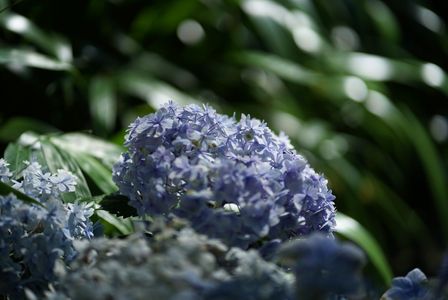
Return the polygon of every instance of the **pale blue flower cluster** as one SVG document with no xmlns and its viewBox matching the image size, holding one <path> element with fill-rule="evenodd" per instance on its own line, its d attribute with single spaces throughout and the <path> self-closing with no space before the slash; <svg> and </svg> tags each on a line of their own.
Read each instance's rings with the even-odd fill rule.
<svg viewBox="0 0 448 300">
<path fill-rule="evenodd" d="M 195 233 L 191 228 L 173 229 L 169 224 L 160 228 L 150 239 L 135 235 L 122 239 L 96 239 L 86 242 L 76 242 L 79 255 L 69 268 L 54 292 L 47 294 L 47 300 L 88 299 L 106 300 L 111 299 L 164 299 L 168 300 L 261 299 L 290 300 L 288 292 L 292 284 L 292 279 L 279 267 L 262 259 L 255 250 L 245 251 L 238 248 L 230 249 L 220 242 Z M 237 286 L 245 287 L 240 290 L 232 290 L 238 295 L 235 299 L 229 295 L 228 287 L 233 288 Z"/>
<path fill-rule="evenodd" d="M 56 174 L 52 174 L 49 172 L 44 172 L 40 164 L 36 162 L 24 162 L 27 166 L 23 173 L 23 178 L 21 182 L 13 180 L 11 181 L 14 183 L 13 187 L 38 200 L 44 202 L 51 198 L 57 198 L 61 193 L 68 192 L 75 192 L 76 181 L 74 176 L 69 171 L 59 169 Z"/>
<path fill-rule="evenodd" d="M 68 204 L 63 204 L 60 198 L 61 193 L 74 191 L 76 183 L 74 176 L 68 172 L 60 170 L 55 174 L 43 172 L 41 166 L 36 162 L 28 163 L 21 176 L 21 181 L 11 180 L 12 173 L 9 171 L 7 162 L 1 158 L 0 165 L 1 181 L 8 183 L 42 203 L 43 205 L 25 203 L 12 194 L 8 196 L 0 196 L 0 295 L 7 295 L 12 299 L 19 299 L 23 297 L 24 289 L 29 289 L 37 293 L 41 292 L 47 288 L 49 283 L 57 279 L 54 270 L 57 261 L 61 260 L 67 263 L 74 259 L 76 253 L 72 243 L 76 239 L 93 237 L 93 226 L 89 218 L 93 213 L 93 209 L 83 204 L 72 203 Z"/>
<path fill-rule="evenodd" d="M 262 240 L 285 239 L 308 234 L 315 231 L 331 233 L 334 223 L 335 210 L 333 201 L 334 197 L 327 186 L 327 180 L 313 170 L 302 156 L 296 153 L 284 135 L 277 136 L 262 121 L 243 115 L 240 120 L 219 114 L 209 106 L 190 105 L 183 107 L 168 103 L 153 114 L 138 119 L 130 125 L 125 144 L 129 150 L 114 167 L 113 177 L 122 194 L 128 197 L 140 215 L 167 215 L 171 213 L 189 220 L 197 231 L 225 241 L 228 245 L 246 248 Z"/>
<path fill-rule="evenodd" d="M 8 182 L 11 176 L 12 176 L 12 172 L 9 169 L 9 164 L 5 159 L 1 158 L 0 159 L 0 181 L 4 182 Z"/>
<path fill-rule="evenodd" d="M 79 255 L 66 271 L 55 291 L 47 294 L 47 300 L 119 299 L 216 300 L 261 300 L 326 299 L 330 300 L 343 299 L 362 299 L 351 297 L 359 294 L 362 284 L 361 269 L 365 262 L 364 256 L 359 249 L 354 246 L 340 243 L 332 238 L 313 235 L 282 246 L 276 256 L 276 262 L 284 266 L 264 260 L 256 249 L 244 250 L 237 247 L 228 247 L 220 241 L 199 234 L 190 228 L 176 225 L 176 219 L 172 219 L 168 224 L 157 219 L 150 229 L 151 237 L 135 234 L 123 239 L 95 239 L 91 241 L 81 241 L 76 244 Z"/>
</svg>

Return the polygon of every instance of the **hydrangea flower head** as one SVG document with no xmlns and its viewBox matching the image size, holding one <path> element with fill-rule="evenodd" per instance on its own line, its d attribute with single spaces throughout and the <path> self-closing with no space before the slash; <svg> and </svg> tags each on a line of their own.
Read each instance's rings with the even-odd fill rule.
<svg viewBox="0 0 448 300">
<path fill-rule="evenodd" d="M 5 177 L 4 182 L 10 183 L 28 195 L 33 197 L 44 205 L 29 204 L 17 199 L 15 195 L 0 196 L 0 297 L 7 296 L 13 299 L 20 299 L 24 297 L 24 290 L 28 289 L 39 294 L 47 288 L 49 283 L 57 279 L 54 271 L 57 261 L 61 260 L 67 263 L 74 259 L 76 254 L 73 244 L 73 239 L 88 238 L 93 237 L 93 225 L 89 218 L 93 213 L 93 209 L 84 204 L 71 203 L 65 205 L 60 199 L 60 193 L 73 190 L 75 183 L 74 176 L 65 171 L 60 171 L 56 174 L 44 172 L 38 163 L 28 163 L 20 182 L 11 180 L 12 173 L 8 170 L 8 165 L 4 160 L 0 160 L 0 170 Z"/>
<path fill-rule="evenodd" d="M 420 269 L 416 268 L 411 271 L 404 277 L 397 277 L 392 280 L 392 285 L 390 289 L 382 296 L 382 300 L 414 300 L 421 299 L 423 300 L 436 299 L 431 296 L 429 285 L 429 282 L 426 276 Z"/>
<path fill-rule="evenodd" d="M 125 239 L 94 239 L 90 241 L 77 241 L 76 246 L 79 254 L 62 278 L 54 293 L 48 293 L 46 300 L 80 299 L 96 299 L 100 300 L 115 299 L 159 299 L 176 300 L 249 299 L 244 297 L 232 298 L 229 293 L 223 295 L 219 292 L 229 287 L 241 286 L 251 282 L 251 286 L 245 286 L 245 295 L 264 294 L 268 297 L 254 299 L 274 299 L 270 295 L 288 295 L 291 285 L 285 272 L 275 264 L 264 261 L 255 250 L 245 251 L 238 248 L 229 249 L 221 241 L 208 238 L 195 232 L 190 228 L 173 228 L 172 224 L 167 224 L 156 219 L 157 224 L 150 229 L 153 234 L 150 239 L 139 234 L 129 236 Z M 260 285 L 264 287 L 264 292 L 259 290 Z M 291 299 L 282 297 L 277 299 Z"/>
<path fill-rule="evenodd" d="M 39 293 L 47 287 L 48 283 L 55 280 L 54 267 L 59 258 L 68 263 L 74 258 L 76 253 L 73 247 L 72 242 L 75 236 L 70 230 L 77 228 L 81 223 L 74 221 L 70 225 L 71 212 L 66 209 L 62 203 L 50 202 L 46 208 L 33 204 L 27 204 L 12 195 L 8 196 L 0 196 L 0 276 L 1 280 L 0 289 L 0 295 L 9 295 L 14 298 L 20 298 L 25 287 Z"/>
<path fill-rule="evenodd" d="M 20 190 L 26 194 L 42 202 L 44 202 L 51 198 L 58 198 L 62 193 L 75 191 L 76 181 L 75 176 L 66 170 L 58 170 L 56 174 L 52 174 L 49 172 L 43 171 L 42 166 L 37 162 L 31 162 L 25 161 L 26 167 L 22 173 L 23 180 L 19 182 L 13 180 L 14 184 L 13 187 Z"/>
<path fill-rule="evenodd" d="M 283 240 L 317 231 L 331 233 L 334 223 L 334 197 L 327 186 L 327 180 L 313 170 L 302 156 L 296 153 L 284 136 L 278 137 L 262 121 L 243 115 L 239 121 L 234 117 L 219 114 L 209 106 L 190 105 L 183 107 L 168 103 L 153 114 L 138 119 L 130 125 L 125 143 L 128 148 L 114 168 L 113 177 L 122 194 L 130 198 L 130 204 L 136 208 L 139 214 L 152 216 L 173 214 L 188 219 L 197 231 L 223 240 L 229 245 L 245 248 L 261 240 L 279 239 Z"/>
<path fill-rule="evenodd" d="M 296 278 L 296 292 L 299 299 L 327 299 L 328 296 L 357 296 L 361 292 L 362 282 L 362 276 L 361 272 L 366 260 L 363 252 L 354 245 L 341 243 L 334 239 L 326 237 L 319 233 L 315 233 L 304 239 L 298 239 L 294 241 L 286 243 L 281 246 L 277 254 L 280 262 L 291 268 Z"/>
</svg>

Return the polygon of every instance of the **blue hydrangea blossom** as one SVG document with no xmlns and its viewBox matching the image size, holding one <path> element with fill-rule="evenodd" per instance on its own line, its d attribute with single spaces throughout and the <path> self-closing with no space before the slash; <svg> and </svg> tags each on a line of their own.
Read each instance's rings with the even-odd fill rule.
<svg viewBox="0 0 448 300">
<path fill-rule="evenodd" d="M 76 245 L 79 255 L 62 276 L 60 283 L 54 292 L 47 293 L 46 300 L 91 299 L 105 300 L 110 299 L 136 299 L 199 300 L 224 299 L 228 300 L 239 299 L 260 299 L 291 300 L 292 279 L 280 268 L 274 264 L 263 260 L 255 250 L 245 251 L 238 248 L 229 249 L 221 241 L 208 238 L 195 232 L 190 228 L 174 229 L 172 224 L 156 221 L 156 225 L 149 229 L 155 234 L 149 239 L 138 234 L 129 236 L 125 239 L 94 239 L 90 241 L 78 241 Z M 243 288 L 236 290 L 237 286 Z"/>
<path fill-rule="evenodd" d="M 357 247 L 351 244 L 345 243 L 340 243 L 336 240 L 325 236 L 319 233 L 315 233 L 305 239 L 299 239 L 284 244 L 280 248 L 277 254 L 279 262 L 291 269 L 295 276 L 295 280 L 297 299 L 327 299 L 334 296 L 358 296 L 362 295 L 362 269 L 366 262 L 365 254 Z"/>
<path fill-rule="evenodd" d="M 190 105 L 183 107 L 168 103 L 153 114 L 135 120 L 128 129 L 125 145 L 129 148 L 114 168 L 113 177 L 122 194 L 130 198 L 130 204 L 136 208 L 139 214 L 152 216 L 173 214 L 188 219 L 197 231 L 224 240 L 227 244 L 246 248 L 262 240 L 286 239 L 319 231 L 329 234 L 334 226 L 334 197 L 328 187 L 326 179 L 311 168 L 305 159 L 292 148 L 286 136 L 274 134 L 263 121 L 243 115 L 239 121 L 234 117 L 219 114 L 209 106 Z"/>
<path fill-rule="evenodd" d="M 76 181 L 75 177 L 69 172 L 65 170 L 58 170 L 56 174 L 52 174 L 49 172 L 44 172 L 40 164 L 36 162 L 31 163 L 26 161 L 24 162 L 27 166 L 23 172 L 22 171 L 23 177 L 22 181 L 11 180 L 14 184 L 13 187 L 36 199 L 44 202 L 51 198 L 57 198 L 62 193 L 75 191 Z"/>
<path fill-rule="evenodd" d="M 429 282 L 426 276 L 420 269 L 416 268 L 411 271 L 404 277 L 397 277 L 392 280 L 392 285 L 390 289 L 383 295 L 381 299 L 386 300 L 424 300 L 437 299 L 432 296 L 429 285 Z"/>
<path fill-rule="evenodd" d="M 57 261 L 61 260 L 67 263 L 73 260 L 76 254 L 73 244 L 74 239 L 89 238 L 93 237 L 93 225 L 89 218 L 93 213 L 93 209 L 87 205 L 75 203 L 63 204 L 60 198 L 60 193 L 73 191 L 76 184 L 75 178 L 71 173 L 61 170 L 54 174 L 43 172 L 41 166 L 35 162 L 27 164 L 21 181 L 10 180 L 12 175 L 8 168 L 8 164 L 4 160 L 0 160 L 0 172 L 4 175 L 2 181 L 12 184 L 23 192 L 41 202 L 44 206 L 25 203 L 12 194 L 8 196 L 0 196 L 0 296 L 8 296 L 13 299 L 19 299 L 23 297 L 24 290 L 28 289 L 39 294 L 48 287 L 48 283 L 57 280 L 54 271 Z"/>
<path fill-rule="evenodd" d="M 4 182 L 8 182 L 12 174 L 8 168 L 9 164 L 5 159 L 1 158 L 0 159 L 0 181 Z"/>
</svg>

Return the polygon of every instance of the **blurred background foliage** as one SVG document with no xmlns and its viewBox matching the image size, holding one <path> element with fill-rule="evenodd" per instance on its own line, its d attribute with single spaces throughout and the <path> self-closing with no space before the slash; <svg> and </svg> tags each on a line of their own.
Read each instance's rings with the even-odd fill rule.
<svg viewBox="0 0 448 300">
<path fill-rule="evenodd" d="M 447 68 L 448 40 L 446 24 L 448 10 L 444 1 L 384 0 L 166 0 L 152 1 L 136 0 L 82 1 L 32 0 L 14 1 L 0 0 L 0 97 L 2 105 L 0 112 L 0 140 L 2 149 L 28 130 L 39 134 L 73 131 L 89 132 L 118 144 L 122 143 L 125 128 L 136 116 L 145 115 L 170 99 L 180 103 L 209 103 L 223 113 L 247 113 L 267 121 L 271 128 L 288 133 L 297 148 L 319 172 L 325 173 L 336 196 L 338 210 L 363 225 L 381 245 L 395 274 L 403 274 L 417 265 L 430 274 L 434 274 L 448 239 L 448 183 L 447 178 L 448 146 Z M 72 153 L 87 175 L 92 164 L 102 171 L 86 179 L 101 185 L 98 190 L 113 191 L 113 185 L 107 177 L 110 161 L 99 166 L 96 155 L 86 158 L 78 153 L 95 151 L 95 146 L 80 151 L 71 135 L 71 145 L 67 146 L 57 138 L 47 140 Z M 17 153 L 16 143 L 6 153 Z"/>
</svg>

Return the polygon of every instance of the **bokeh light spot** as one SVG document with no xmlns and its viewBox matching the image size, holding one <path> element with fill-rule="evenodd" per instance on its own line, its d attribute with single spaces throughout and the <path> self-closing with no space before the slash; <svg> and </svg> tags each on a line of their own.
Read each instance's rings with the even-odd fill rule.
<svg viewBox="0 0 448 300">
<path fill-rule="evenodd" d="M 337 26 L 332 29 L 331 33 L 331 37 L 336 47 L 342 50 L 347 51 L 354 50 L 358 48 L 359 44 L 359 38 L 356 32 L 352 29 L 348 27 L 344 26 Z"/>
<path fill-rule="evenodd" d="M 426 8 L 422 7 L 418 7 L 416 12 L 418 20 L 419 20 L 421 24 L 431 31 L 438 32 L 442 29 L 443 23 L 438 15 L 437 15 L 432 11 Z"/>
<path fill-rule="evenodd" d="M 440 115 L 434 115 L 430 121 L 430 122 L 429 126 L 431 134 L 434 139 L 435 140 L 439 142 L 443 142 L 447 140 L 448 136 L 448 123 L 445 117 L 444 117 Z"/>
<path fill-rule="evenodd" d="M 321 46 L 321 40 L 319 36 L 312 30 L 310 28 L 304 27 L 299 27 L 301 28 L 296 28 L 293 32 L 294 41 L 295 41 L 298 47 L 304 51 L 309 52 L 317 52 L 320 50 Z"/>
<path fill-rule="evenodd" d="M 196 21 L 194 20 L 189 19 L 184 21 L 178 26 L 177 31 L 177 35 L 180 40 L 185 44 L 189 45 L 193 45 L 196 44 L 202 40 L 205 34 L 203 27 Z"/>
<path fill-rule="evenodd" d="M 30 26 L 30 25 L 29 21 L 25 18 L 19 15 L 12 15 L 6 18 L 5 24 L 6 28 L 7 28 L 12 31 L 18 33 L 22 33 L 28 30 Z"/>
<path fill-rule="evenodd" d="M 381 93 L 376 91 L 370 91 L 365 103 L 366 109 L 372 113 L 380 117 L 386 117 L 391 111 L 391 105 L 387 97 Z"/>
<path fill-rule="evenodd" d="M 368 90 L 366 85 L 364 81 L 359 78 L 350 76 L 345 79 L 343 83 L 343 88 L 346 95 L 351 99 L 355 101 L 360 102 L 364 101 L 365 97 L 367 96 Z"/>
<path fill-rule="evenodd" d="M 348 67 L 350 71 L 357 75 L 367 79 L 376 80 L 386 80 L 390 78 L 392 74 L 392 68 L 389 62 L 382 58 L 376 56 L 363 54 L 355 54 L 349 58 L 348 63 Z"/>
<path fill-rule="evenodd" d="M 434 64 L 430 63 L 427 63 L 422 66 L 421 73 L 423 81 L 429 85 L 434 87 L 438 87 L 442 85 L 445 79 L 445 75 L 442 69 L 438 66 Z"/>
</svg>

